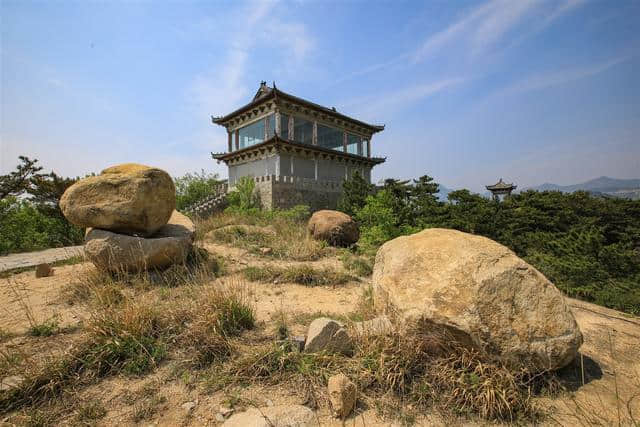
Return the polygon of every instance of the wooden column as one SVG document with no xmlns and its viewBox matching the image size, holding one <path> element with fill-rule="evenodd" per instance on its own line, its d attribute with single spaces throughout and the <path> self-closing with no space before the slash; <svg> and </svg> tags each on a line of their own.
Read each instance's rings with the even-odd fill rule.
<svg viewBox="0 0 640 427">
<path fill-rule="evenodd" d="M 239 150 L 239 129 L 236 129 L 235 134 L 235 146 L 236 150 Z"/>
<path fill-rule="evenodd" d="M 232 132 L 230 131 L 228 131 L 228 152 L 232 152 L 233 151 L 232 138 Z"/>
<path fill-rule="evenodd" d="M 290 140 L 294 140 L 294 120 L 293 116 L 289 115 L 288 116 L 288 124 L 287 122 L 288 128 L 288 134 L 287 139 Z"/>
<path fill-rule="evenodd" d="M 277 111 L 275 113 L 275 134 L 279 136 L 280 138 L 281 134 L 281 129 L 282 127 L 280 122 L 281 118 L 280 113 L 281 112 Z"/>
<path fill-rule="evenodd" d="M 313 122 L 312 141 L 312 145 L 317 145 L 317 122 L 315 121 Z"/>
<path fill-rule="evenodd" d="M 371 138 L 370 138 L 368 139 L 367 140 L 367 157 L 371 158 Z"/>
<path fill-rule="evenodd" d="M 347 143 L 348 137 L 346 132 L 343 132 L 343 152 L 347 153 Z"/>
</svg>

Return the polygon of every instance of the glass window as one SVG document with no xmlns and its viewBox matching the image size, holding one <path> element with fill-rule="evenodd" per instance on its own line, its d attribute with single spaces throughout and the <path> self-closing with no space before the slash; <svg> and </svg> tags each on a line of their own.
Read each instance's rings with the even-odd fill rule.
<svg viewBox="0 0 640 427">
<path fill-rule="evenodd" d="M 275 114 L 272 114 L 267 117 L 267 127 L 268 125 L 267 134 L 267 139 L 273 137 L 275 134 Z"/>
<path fill-rule="evenodd" d="M 261 119 L 249 125 L 239 129 L 239 150 L 259 143 L 264 141 L 265 123 L 265 119 Z"/>
<path fill-rule="evenodd" d="M 289 139 L 288 130 L 288 126 L 289 116 L 281 113 L 280 115 L 281 127 L 280 126 L 281 132 L 279 136 L 284 139 Z"/>
<path fill-rule="evenodd" d="M 359 151 L 359 145 L 361 141 L 360 137 L 356 135 L 348 134 L 347 145 L 347 153 L 359 155 L 362 155 Z"/>
<path fill-rule="evenodd" d="M 343 131 L 339 130 L 319 124 L 317 126 L 318 130 L 317 141 L 318 146 L 335 150 L 339 151 L 343 151 Z"/>
<path fill-rule="evenodd" d="M 368 140 L 364 139 L 362 141 L 362 155 L 366 157 L 367 157 L 371 154 L 369 153 L 368 152 Z"/>
<path fill-rule="evenodd" d="M 313 123 L 304 119 L 298 117 L 294 117 L 294 131 L 293 140 L 297 142 L 308 144 L 312 144 L 313 128 Z"/>
</svg>

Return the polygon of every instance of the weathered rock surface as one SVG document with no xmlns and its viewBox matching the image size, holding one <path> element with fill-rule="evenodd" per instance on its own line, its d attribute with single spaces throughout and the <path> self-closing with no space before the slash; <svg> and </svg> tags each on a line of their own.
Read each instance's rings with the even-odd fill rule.
<svg viewBox="0 0 640 427">
<path fill-rule="evenodd" d="M 321 210 L 314 213 L 309 220 L 308 225 L 308 230 L 311 236 L 317 240 L 323 240 L 333 246 L 348 246 L 357 242 L 359 238 L 359 230 L 355 221 L 348 215 L 342 212 L 330 210 Z"/>
<path fill-rule="evenodd" d="M 353 353 L 353 342 L 344 326 L 340 323 L 334 320 L 327 318 L 318 318 L 313 320 L 308 329 L 306 341 L 304 349 L 305 352 L 316 352 L 325 351 L 331 353 L 339 353 L 349 355 Z"/>
<path fill-rule="evenodd" d="M 351 413 L 355 406 L 357 395 L 357 390 L 355 384 L 349 380 L 349 378 L 343 374 L 338 374 L 329 378 L 327 387 L 332 410 L 333 416 L 344 419 Z"/>
<path fill-rule="evenodd" d="M 475 346 L 512 364 L 534 370 L 555 369 L 564 366 L 574 359 L 583 339 L 575 320 L 558 289 L 539 272 L 505 247 L 489 239 L 453 230 L 439 229 L 428 229 L 418 233 L 397 238 L 384 244 L 377 253 L 373 272 L 374 300 L 376 308 L 406 321 L 425 320 L 431 327 L 439 325 L 450 331 L 466 344 Z"/>
<path fill-rule="evenodd" d="M 131 163 L 114 166 L 103 170 L 100 175 L 83 179 L 70 186 L 61 197 L 60 206 L 66 218 L 76 226 L 96 228 L 127 234 L 139 234 L 148 237 L 166 224 L 175 208 L 175 189 L 172 178 L 161 169 Z"/>
<path fill-rule="evenodd" d="M 35 275 L 36 278 L 48 277 L 53 275 L 54 271 L 54 269 L 47 263 L 41 263 L 36 266 Z"/>
<path fill-rule="evenodd" d="M 149 238 L 132 236 L 99 229 L 89 229 L 85 237 L 85 255 L 97 268 L 107 271 L 138 271 L 142 270 L 167 267 L 173 264 L 183 262 L 192 249 L 193 237 L 195 229 L 194 225 L 190 219 L 176 211 L 174 211 L 168 223 Z"/>
<path fill-rule="evenodd" d="M 318 426 L 312 410 L 302 405 L 281 405 L 259 408 L 251 408 L 244 412 L 238 413 L 233 415 L 224 422 L 223 426 L 228 427 L 305 427 Z"/>
<path fill-rule="evenodd" d="M 380 316 L 373 319 L 365 321 L 358 322 L 354 322 L 353 328 L 356 333 L 361 336 L 373 336 L 388 335 L 393 333 L 393 326 L 391 322 L 387 316 Z"/>
</svg>

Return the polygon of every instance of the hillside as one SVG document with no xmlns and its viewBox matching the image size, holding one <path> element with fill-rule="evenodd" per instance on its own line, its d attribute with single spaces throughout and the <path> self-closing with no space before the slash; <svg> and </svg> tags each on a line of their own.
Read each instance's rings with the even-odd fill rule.
<svg viewBox="0 0 640 427">
<path fill-rule="evenodd" d="M 603 176 L 582 183 L 570 185 L 561 185 L 550 183 L 545 183 L 541 185 L 533 187 L 528 187 L 521 190 L 524 191 L 529 190 L 542 191 L 558 191 L 570 193 L 577 191 L 587 191 L 596 194 L 601 194 L 624 198 L 637 199 L 640 197 L 640 179 L 617 179 Z"/>
<path fill-rule="evenodd" d="M 326 316 L 340 320 L 350 327 L 371 315 L 365 302 L 371 279 L 370 261 L 346 251 L 321 246 L 303 237 L 305 225 L 284 229 L 282 223 L 251 225 L 256 220 L 226 217 L 201 225 L 199 246 L 217 259 L 222 267 L 214 275 L 198 275 L 166 284 L 163 278 L 146 276 L 115 280 L 100 276 L 88 261 L 57 268 L 54 276 L 36 280 L 31 270 L 0 280 L 3 334 L 0 338 L 0 376 L 17 381 L 40 381 L 25 389 L 29 394 L 0 394 L 0 408 L 4 405 L 3 421 L 13 425 L 221 425 L 231 415 L 250 409 L 302 405 L 313 409 L 316 425 L 339 426 L 345 423 L 332 417 L 324 394 L 326 377 L 340 369 L 352 369 L 351 376 L 361 376 L 358 406 L 345 425 L 495 425 L 496 420 L 482 420 L 456 401 L 406 403 L 412 390 L 394 398 L 394 392 L 374 388 L 381 378 L 367 374 L 380 354 L 353 358 L 288 352 L 279 346 L 283 335 L 302 336 L 315 318 Z M 640 390 L 636 349 L 640 333 L 640 321 L 635 317 L 572 299 L 566 300 L 585 338 L 578 359 L 548 380 L 549 389 L 535 392 L 527 402 L 544 424 L 577 425 L 629 425 L 640 409 L 634 397 Z M 252 327 L 225 340 L 217 343 L 206 327 L 212 314 L 206 307 L 221 297 L 220 288 L 226 298 L 241 289 L 242 303 L 251 305 Z M 79 352 L 88 336 L 113 337 L 92 360 L 102 358 L 113 365 L 100 371 L 84 359 L 85 368 L 67 378 L 62 366 L 48 364 Z M 512 392 L 508 383 L 493 382 L 486 376 L 492 368 L 484 364 L 471 377 L 496 391 Z M 126 346 L 129 332 L 152 337 L 142 353 Z M 475 388 L 456 383 L 471 406 L 482 402 L 482 396 L 471 397 Z M 386 369 L 392 370 L 400 353 L 393 353 Z M 260 250 L 268 244 L 272 252 Z M 232 229 L 229 224 L 244 224 Z"/>
</svg>

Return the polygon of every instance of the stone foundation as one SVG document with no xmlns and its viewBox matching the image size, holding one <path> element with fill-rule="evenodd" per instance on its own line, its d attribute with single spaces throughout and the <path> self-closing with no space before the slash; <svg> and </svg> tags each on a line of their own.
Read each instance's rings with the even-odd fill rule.
<svg viewBox="0 0 640 427">
<path fill-rule="evenodd" d="M 261 202 L 263 209 L 287 209 L 299 205 L 306 205 L 310 207 L 311 211 L 315 211 L 323 209 L 336 209 L 339 198 L 342 192 L 342 183 L 331 181 L 319 181 L 297 177 L 287 176 L 266 175 L 264 176 L 254 177 L 256 184 L 256 189 L 260 197 Z"/>
</svg>

